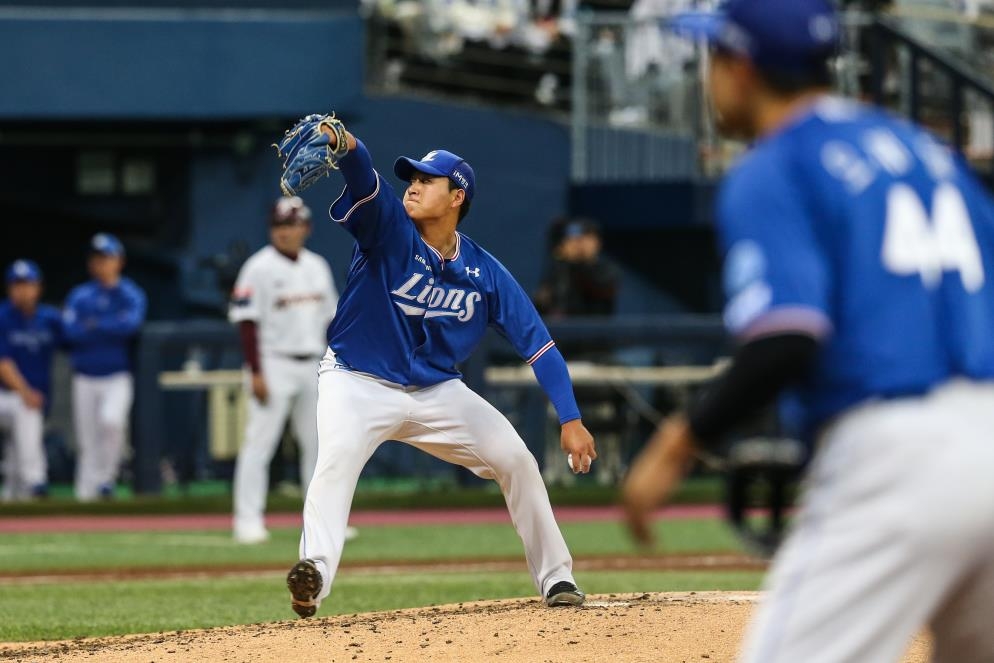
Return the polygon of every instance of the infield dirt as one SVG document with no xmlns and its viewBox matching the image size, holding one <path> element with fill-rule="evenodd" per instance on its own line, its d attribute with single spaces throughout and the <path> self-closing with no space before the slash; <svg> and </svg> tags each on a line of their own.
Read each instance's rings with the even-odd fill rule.
<svg viewBox="0 0 994 663">
<path fill-rule="evenodd" d="M 752 592 L 692 592 L 688 593 L 593 595 L 582 609 L 563 608 L 549 609 L 535 599 L 505 600 L 200 630 L 44 643 L 0 644 L 0 660 L 121 663 L 240 662 L 280 663 L 293 661 L 417 663 L 421 662 L 472 663 L 499 660 L 503 663 L 723 663 L 733 661 L 745 625 L 759 595 Z M 928 642 L 919 636 L 901 663 L 925 663 L 928 659 Z"/>
</svg>

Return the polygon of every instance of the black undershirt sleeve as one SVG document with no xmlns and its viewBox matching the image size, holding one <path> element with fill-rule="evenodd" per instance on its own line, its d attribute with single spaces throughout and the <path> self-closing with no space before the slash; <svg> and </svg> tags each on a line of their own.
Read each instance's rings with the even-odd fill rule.
<svg viewBox="0 0 994 663">
<path fill-rule="evenodd" d="M 785 333 L 774 336 L 763 337 L 742 345 L 735 354 L 728 370 L 703 392 L 689 408 L 688 417 L 691 430 L 698 442 L 705 447 L 714 445 L 727 433 L 771 404 L 783 388 L 803 378 L 813 365 L 819 342 L 812 336 L 799 333 Z"/>
</svg>

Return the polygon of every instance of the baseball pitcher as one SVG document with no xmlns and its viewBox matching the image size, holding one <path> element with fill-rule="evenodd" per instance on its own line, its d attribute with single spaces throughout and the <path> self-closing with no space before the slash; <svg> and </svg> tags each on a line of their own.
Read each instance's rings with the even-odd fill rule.
<svg viewBox="0 0 994 663">
<path fill-rule="evenodd" d="M 37 264 L 28 260 L 17 260 L 8 267 L 6 276 L 8 300 L 0 304 L 0 420 L 7 433 L 4 446 L 4 465 L 5 469 L 3 499 L 8 500 L 27 499 L 47 495 L 47 462 L 43 441 L 43 419 L 50 401 L 51 387 L 51 363 L 54 352 L 62 343 L 61 313 L 54 307 L 39 303 L 42 290 L 42 274 Z"/>
<path fill-rule="evenodd" d="M 506 417 L 462 382 L 456 366 L 470 355 L 490 325 L 502 333 L 529 364 L 557 410 L 562 426 L 562 449 L 571 455 L 575 471 L 587 472 L 596 455 L 593 440 L 581 421 L 565 362 L 525 292 L 499 261 L 455 228 L 468 212 L 476 190 L 475 173 L 466 161 L 449 151 L 432 150 L 419 160 L 402 157 L 395 162 L 394 174 L 409 185 L 401 200 L 374 169 L 367 149 L 332 116 L 308 116 L 289 132 L 278 148 L 287 160 L 282 186 L 287 194 L 300 190 L 336 166 L 343 172 L 346 188 L 330 209 L 330 217 L 357 240 L 346 285 L 330 334 L 330 343 L 319 369 L 318 431 L 320 442 L 317 467 L 306 499 L 299 561 L 287 575 L 293 609 L 302 617 L 311 616 L 330 591 L 339 564 L 351 501 L 361 469 L 379 445 L 388 439 L 398 440 L 499 483 L 514 525 L 524 544 L 529 572 L 548 605 L 580 605 L 584 598 L 572 575 L 572 559 L 556 523 L 537 463 Z"/>
<path fill-rule="evenodd" d="M 802 510 L 767 579 L 768 593 L 748 636 L 742 660 L 751 663 L 882 663 L 898 660 L 914 634 L 927 622 L 933 629 L 936 661 L 994 661 L 994 480 L 994 203 L 961 158 L 921 129 L 882 110 L 830 96 L 830 60 L 837 48 L 839 24 L 830 0 L 731 0 L 720 14 L 682 16 L 675 24 L 713 44 L 707 83 L 722 130 L 757 142 L 725 179 L 716 207 L 727 295 L 726 325 L 740 343 L 729 371 L 689 412 L 664 423 L 633 467 L 624 490 L 632 531 L 645 541 L 650 509 L 667 496 L 684 472 L 693 447 L 713 444 L 731 427 L 787 389 L 803 411 L 802 427 L 817 444 Z"/>
<path fill-rule="evenodd" d="M 335 314 L 338 297 L 328 262 L 303 246 L 311 230 L 311 212 L 299 197 L 285 197 L 276 201 L 270 216 L 270 244 L 252 255 L 240 270 L 229 309 L 229 319 L 238 325 L 248 376 L 250 395 L 244 442 L 237 457 L 234 480 L 234 539 L 242 544 L 261 543 L 269 538 L 264 519 L 269 464 L 277 448 L 289 416 L 300 448 L 300 478 L 305 492 L 312 476 L 317 457 L 318 439 L 315 418 L 317 403 L 316 366 L 326 347 L 328 325 Z"/>
<path fill-rule="evenodd" d="M 122 275 L 125 256 L 123 244 L 114 235 L 99 233 L 91 239 L 88 263 L 91 280 L 76 287 L 68 295 L 63 314 L 64 332 L 69 345 L 73 371 L 72 386 L 73 414 L 76 434 L 77 456 L 75 491 L 77 499 L 84 501 L 111 497 L 125 450 L 128 420 L 133 398 L 131 346 L 145 319 L 146 299 L 144 291 L 130 279 Z"/>
</svg>

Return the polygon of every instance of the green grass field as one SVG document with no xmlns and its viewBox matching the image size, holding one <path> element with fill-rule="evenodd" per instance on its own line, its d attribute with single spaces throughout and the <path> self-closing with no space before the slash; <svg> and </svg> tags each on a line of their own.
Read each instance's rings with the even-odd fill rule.
<svg viewBox="0 0 994 663">
<path fill-rule="evenodd" d="M 251 566 L 289 563 L 296 560 L 300 532 L 296 529 L 273 529 L 270 542 L 255 546 L 241 546 L 234 544 L 228 531 L 190 531 L 168 532 L 7 534 L 0 538 L 0 571 L 43 571 L 53 569 L 58 571 L 125 568 L 202 566 L 208 564 Z M 343 561 L 358 561 L 482 559 L 523 556 L 523 547 L 510 524 L 366 527 L 359 538 L 346 546 Z M 735 536 L 721 521 L 706 519 L 661 522 L 657 527 L 661 553 L 685 553 L 741 550 Z M 562 530 L 574 556 L 632 554 L 638 552 L 619 523 L 610 522 L 563 523 Z"/>
<path fill-rule="evenodd" d="M 174 579 L 68 580 L 0 581 L 0 641 L 53 639 L 195 628 L 293 618 L 285 588 L 283 570 L 212 578 L 210 574 Z M 505 559 L 520 560 L 521 571 L 496 572 L 343 570 L 320 614 L 344 614 L 485 599 L 536 595 L 526 572 L 521 543 L 509 524 L 466 525 L 363 528 L 360 537 L 346 546 L 343 564 L 379 561 Z M 0 537 L 0 571 L 32 573 L 158 568 L 259 567 L 288 568 L 296 558 L 298 529 L 276 529 L 270 542 L 257 546 L 236 546 L 227 532 L 196 532 L 13 534 Z M 748 590 L 757 588 L 762 573 L 754 571 L 611 571 L 577 572 L 577 578 L 588 593 L 721 589 Z M 738 552 L 737 539 L 722 522 L 715 520 L 683 520 L 658 523 L 659 553 Z M 619 524 L 610 522 L 565 523 L 562 528 L 575 558 L 637 553 Z"/>
</svg>

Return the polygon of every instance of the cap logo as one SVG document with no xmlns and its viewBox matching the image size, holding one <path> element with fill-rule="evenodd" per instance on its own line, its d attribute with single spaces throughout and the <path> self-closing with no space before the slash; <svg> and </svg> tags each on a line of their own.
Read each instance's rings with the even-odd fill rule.
<svg viewBox="0 0 994 663">
<path fill-rule="evenodd" d="M 752 39 L 745 29 L 736 24 L 729 21 L 722 27 L 719 39 L 721 45 L 735 53 L 742 54 L 748 54 L 752 52 Z"/>
<path fill-rule="evenodd" d="M 837 25 L 835 19 L 831 16 L 823 14 L 812 17 L 809 24 L 809 30 L 812 37 L 819 42 L 826 43 L 833 41 L 836 37 L 837 31 Z"/>
<path fill-rule="evenodd" d="M 26 262 L 22 260 L 18 260 L 20 261 L 15 262 L 13 270 L 15 274 L 19 277 L 27 277 L 30 273 L 30 268 Z"/>
<path fill-rule="evenodd" d="M 434 160 L 438 154 L 438 150 L 432 150 L 424 156 L 421 160 L 423 162 L 428 162 Z"/>
<path fill-rule="evenodd" d="M 458 170 L 453 170 L 451 177 L 454 180 L 464 189 L 468 190 L 469 186 L 467 178 Z"/>
</svg>

